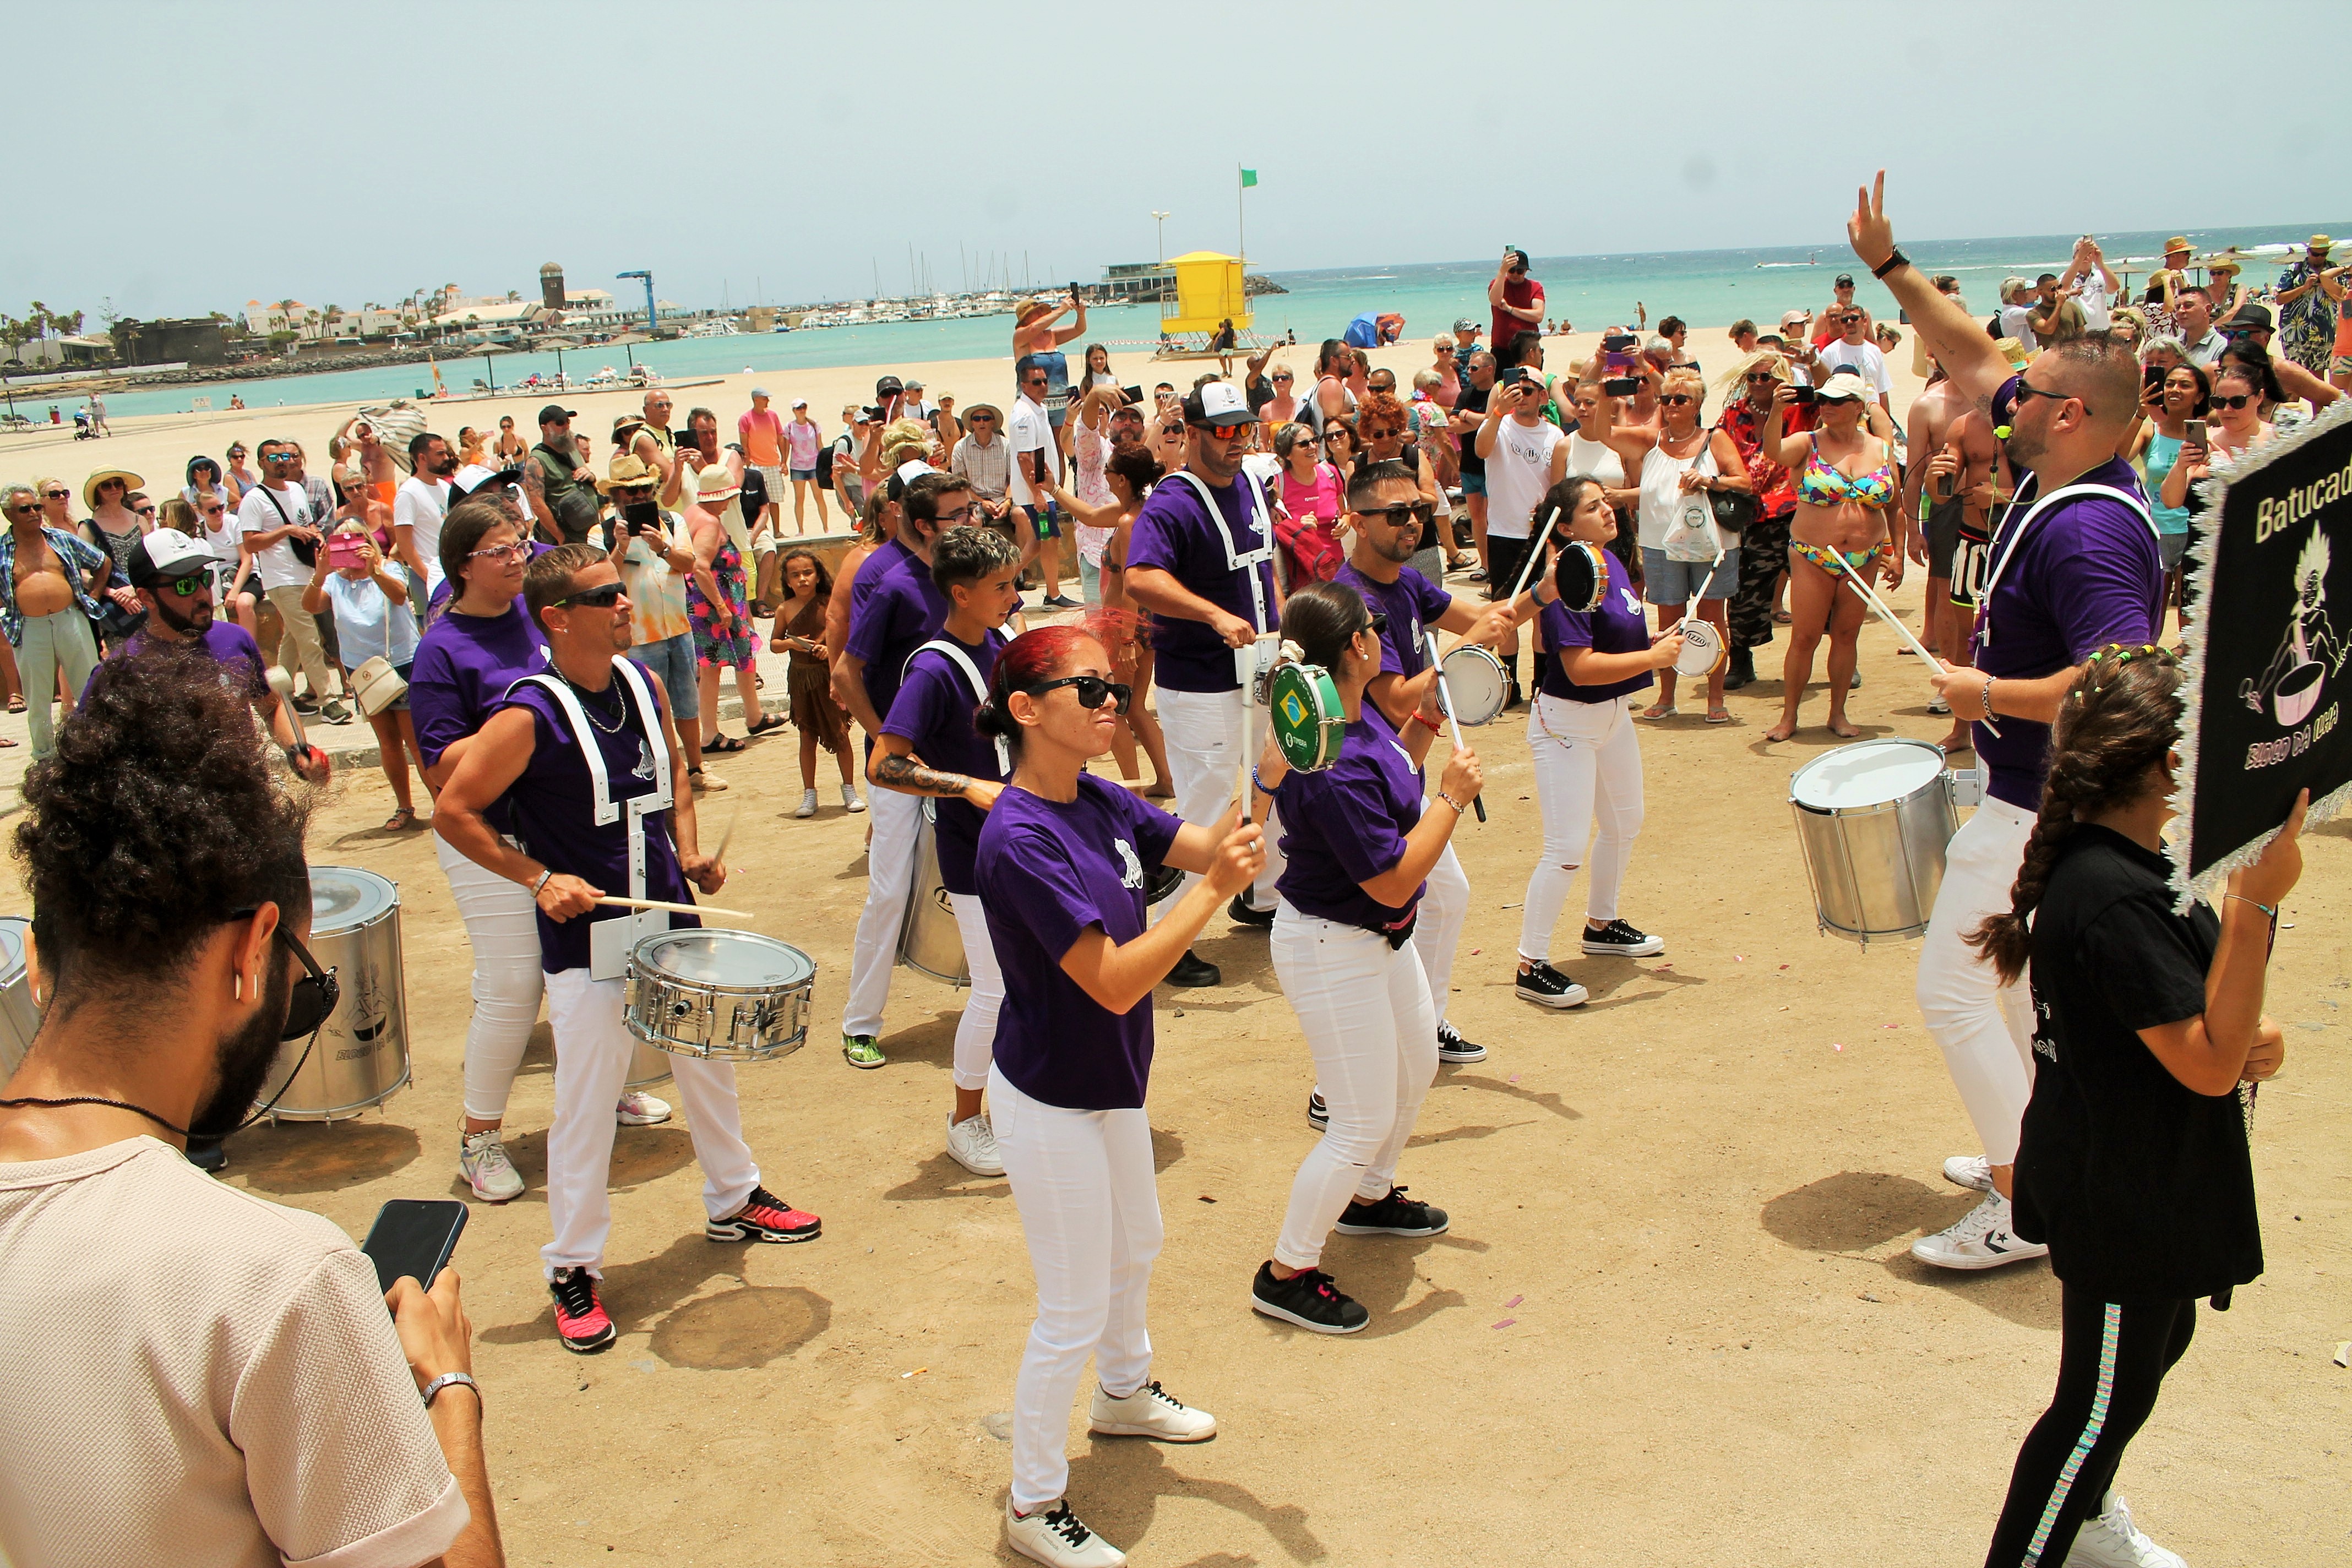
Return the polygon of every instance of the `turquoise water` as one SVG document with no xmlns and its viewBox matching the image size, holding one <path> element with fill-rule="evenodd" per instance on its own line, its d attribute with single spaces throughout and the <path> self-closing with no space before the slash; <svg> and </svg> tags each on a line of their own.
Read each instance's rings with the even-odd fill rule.
<svg viewBox="0 0 2352 1568">
<path fill-rule="evenodd" d="M 1831 280 L 1843 269 L 1858 273 L 1859 297 L 1876 317 L 1894 319 L 1893 300 L 1837 241 L 1818 247 L 1536 258 L 1532 272 L 1546 286 L 1548 309 L 1584 331 L 1633 321 L 1637 300 L 1652 321 L 1676 313 L 1697 328 L 1719 330 L 1743 316 L 1769 325 L 1789 308 L 1818 309 L 1831 299 Z M 562 369 L 583 380 L 607 363 L 625 372 L 630 353 L 673 381 L 708 375 L 866 364 L 882 366 L 1009 356 L 1010 317 L 897 323 L 564 351 Z M 1492 260 L 1272 273 L 1291 292 L 1258 298 L 1255 331 L 1262 336 L 1293 330 L 1304 344 L 1341 333 L 1351 318 L 1365 310 L 1402 312 L 1408 337 L 1427 338 L 1463 316 L 1486 323 Z M 430 374 L 420 364 L 110 395 L 110 415 L 185 412 L 193 396 L 209 396 L 219 409 L 235 391 L 251 406 L 386 399 L 429 386 Z M 1905 242 L 1906 252 L 1925 269 L 1955 273 L 1973 311 L 1989 316 L 2002 276 L 2063 270 L 2074 236 Z M 535 372 L 551 377 L 559 368 L 555 353 L 500 353 L 442 361 L 444 382 L 460 395 L 478 377 L 491 377 L 502 390 Z M 2342 219 L 2188 232 L 2198 251 L 2299 244 L 2312 231 L 2345 232 L 2352 222 Z M 1157 341 L 1159 306 L 1090 309 L 1087 340 L 1140 348 Z M 2112 268 L 2138 280 L 2153 267 L 2168 230 L 2099 236 Z M 2273 283 L 2284 258 L 2259 255 L 2249 260 L 2249 281 Z M 1691 345 L 1701 363 L 1722 352 L 1703 330 Z M 778 395 L 791 396 L 788 376 Z"/>
</svg>

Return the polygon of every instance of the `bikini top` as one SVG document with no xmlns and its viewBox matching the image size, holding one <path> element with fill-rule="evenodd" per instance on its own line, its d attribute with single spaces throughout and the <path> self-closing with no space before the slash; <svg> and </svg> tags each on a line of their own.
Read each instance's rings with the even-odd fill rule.
<svg viewBox="0 0 2352 1568">
<path fill-rule="evenodd" d="M 1816 440 L 1797 484 L 1799 498 L 1807 504 L 1827 507 L 1849 500 L 1869 508 L 1883 509 L 1895 504 L 1896 482 L 1891 461 L 1883 460 L 1880 466 L 1865 475 L 1849 477 L 1822 458 Z"/>
</svg>

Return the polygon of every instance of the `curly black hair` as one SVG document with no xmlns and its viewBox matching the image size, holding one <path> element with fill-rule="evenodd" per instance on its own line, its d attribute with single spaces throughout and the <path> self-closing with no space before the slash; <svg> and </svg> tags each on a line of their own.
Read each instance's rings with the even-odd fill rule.
<svg viewBox="0 0 2352 1568">
<path fill-rule="evenodd" d="M 178 973 L 216 924 L 236 910 L 275 901 L 289 928 L 307 921 L 310 894 L 303 846 L 310 805 L 278 784 L 267 745 L 244 695 L 223 683 L 221 665 L 201 649 L 155 646 L 135 656 L 105 660 L 57 734 L 54 754 L 28 769 L 22 787 L 28 812 L 14 832 L 13 849 L 34 899 L 33 931 L 42 970 L 53 984 L 53 1013 L 96 1000 L 153 994 L 153 981 Z"/>
</svg>

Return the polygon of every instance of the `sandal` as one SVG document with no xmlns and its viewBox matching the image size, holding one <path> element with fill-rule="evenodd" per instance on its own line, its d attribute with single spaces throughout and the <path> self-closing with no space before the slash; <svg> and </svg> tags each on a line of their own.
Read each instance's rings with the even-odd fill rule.
<svg viewBox="0 0 2352 1568">
<path fill-rule="evenodd" d="M 1732 721 L 1732 716 L 1727 708 L 1710 708 L 1705 717 L 1704 722 L 1710 725 L 1727 724 Z"/>
<path fill-rule="evenodd" d="M 414 808 L 409 806 L 402 806 L 397 808 L 383 825 L 383 831 L 402 832 L 409 830 L 416 826 L 416 814 Z"/>
<path fill-rule="evenodd" d="M 705 742 L 701 747 L 705 754 L 729 754 L 741 752 L 746 749 L 746 743 L 742 739 L 727 735 L 722 732 L 716 735 L 714 739 Z"/>
<path fill-rule="evenodd" d="M 1653 721 L 1660 721 L 1677 716 L 1678 710 L 1675 706 L 1664 704 L 1654 704 L 1650 708 L 1641 710 L 1635 714 L 1637 718 Z"/>
<path fill-rule="evenodd" d="M 6 710 L 12 713 L 22 713 L 27 710 L 26 701 L 21 694 L 12 694 L 8 699 Z"/>
<path fill-rule="evenodd" d="M 1773 624 L 1780 626 L 1792 625 L 1792 617 L 1791 613 L 1784 610 L 1776 610 L 1772 616 Z"/>
<path fill-rule="evenodd" d="M 787 721 L 783 716 L 772 713 L 764 715 L 759 723 L 747 725 L 746 737 L 754 737 L 786 725 Z"/>
</svg>

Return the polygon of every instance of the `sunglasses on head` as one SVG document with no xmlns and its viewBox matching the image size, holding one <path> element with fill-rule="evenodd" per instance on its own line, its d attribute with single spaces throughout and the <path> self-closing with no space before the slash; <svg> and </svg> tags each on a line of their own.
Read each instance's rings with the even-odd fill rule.
<svg viewBox="0 0 2352 1568">
<path fill-rule="evenodd" d="M 615 605 L 625 592 L 625 584 L 617 581 L 576 591 L 552 603 L 557 607 L 571 607 L 583 606 L 609 609 Z"/>
<path fill-rule="evenodd" d="M 1382 507 L 1367 507 L 1359 510 L 1357 515 L 1366 519 L 1380 518 L 1392 526 L 1402 527 L 1409 521 L 1418 526 L 1425 526 L 1434 515 L 1434 505 L 1425 500 Z"/>
<path fill-rule="evenodd" d="M 1078 702 L 1087 710 L 1098 710 L 1107 700 L 1115 701 L 1117 712 L 1123 715 L 1128 711 L 1132 691 L 1131 685 L 1109 681 L 1097 676 L 1072 676 L 1054 679 L 1024 689 L 1034 698 L 1064 686 L 1074 688 Z"/>
</svg>

